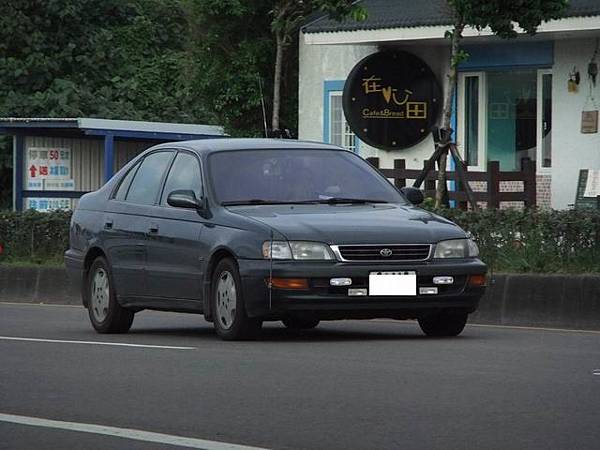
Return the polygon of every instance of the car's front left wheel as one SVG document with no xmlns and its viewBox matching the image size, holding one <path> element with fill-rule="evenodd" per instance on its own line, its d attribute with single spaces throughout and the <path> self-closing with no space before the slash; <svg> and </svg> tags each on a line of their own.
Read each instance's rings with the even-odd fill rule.
<svg viewBox="0 0 600 450">
<path fill-rule="evenodd" d="M 90 320 L 95 330 L 99 333 L 124 333 L 128 331 L 132 324 L 134 316 L 134 312 L 123 307 L 118 303 L 116 294 L 111 277 L 110 267 L 107 261 L 104 257 L 98 257 L 93 262 L 88 273 L 87 280 L 87 295 L 88 309 Z"/>
<path fill-rule="evenodd" d="M 251 339 L 256 337 L 262 325 L 261 319 L 249 318 L 247 315 L 244 301 L 241 280 L 236 262 L 230 258 L 225 258 L 218 262 L 213 275 L 211 293 L 212 299 L 212 307 L 213 323 L 218 336 L 225 340 L 238 340 Z"/>
</svg>

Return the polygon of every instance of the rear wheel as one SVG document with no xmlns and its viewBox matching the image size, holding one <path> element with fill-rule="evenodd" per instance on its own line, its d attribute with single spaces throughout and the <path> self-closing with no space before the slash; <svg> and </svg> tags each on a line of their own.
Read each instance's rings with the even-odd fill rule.
<svg viewBox="0 0 600 450">
<path fill-rule="evenodd" d="M 283 324 L 289 329 L 299 330 L 302 329 L 312 329 L 318 326 L 320 320 L 312 318 L 289 317 L 282 319 Z"/>
<path fill-rule="evenodd" d="M 436 337 L 441 337 L 458 336 L 463 330 L 466 324 L 468 317 L 468 313 L 464 312 L 443 312 L 431 314 L 418 319 L 418 322 L 422 330 L 427 336 Z"/>
<path fill-rule="evenodd" d="M 134 316 L 134 312 L 122 307 L 117 300 L 111 277 L 108 263 L 104 257 L 98 257 L 93 262 L 88 273 L 86 288 L 87 288 L 88 310 L 90 320 L 95 330 L 99 333 L 124 333 L 128 331 L 132 324 Z"/>
<path fill-rule="evenodd" d="M 213 322 L 215 329 L 220 338 L 224 340 L 241 340 L 254 338 L 258 333 L 262 325 L 262 320 L 248 317 L 246 312 L 242 289 L 242 286 L 236 262 L 230 258 L 225 258 L 218 263 L 215 269 L 212 281 L 212 290 L 211 288 Z"/>
</svg>

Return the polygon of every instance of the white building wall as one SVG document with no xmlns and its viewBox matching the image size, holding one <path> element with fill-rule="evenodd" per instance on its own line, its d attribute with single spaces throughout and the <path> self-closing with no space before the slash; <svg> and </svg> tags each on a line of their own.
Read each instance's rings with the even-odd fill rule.
<svg viewBox="0 0 600 450">
<path fill-rule="evenodd" d="M 552 207 L 556 209 L 564 209 L 575 202 L 579 172 L 582 169 L 600 169 L 600 133 L 592 134 L 581 134 L 581 112 L 585 109 L 598 109 L 600 105 L 600 77 L 598 78 L 596 87 L 592 90 L 597 106 L 593 107 L 591 103 L 586 101 L 590 92 L 590 87 L 587 71 L 587 67 L 594 52 L 596 43 L 593 39 L 555 41 L 554 54 L 555 61 L 553 69 L 553 94 L 552 167 L 552 184 L 551 189 Z M 581 73 L 581 81 L 578 93 L 569 93 L 567 89 L 569 74 L 575 68 Z"/>
<path fill-rule="evenodd" d="M 299 138 L 308 140 L 323 141 L 324 101 L 324 81 L 331 80 L 345 80 L 352 69 L 360 60 L 370 54 L 378 51 L 378 47 L 374 45 L 307 45 L 301 35 L 299 54 Z M 408 149 L 391 151 L 375 149 L 360 141 L 359 154 L 363 157 L 378 157 L 382 167 L 393 167 L 393 159 L 406 159 L 407 168 L 422 168 L 423 160 L 428 158 L 434 151 L 433 139 L 429 136 L 420 143 Z M 401 45 L 393 47 L 413 53 L 423 59 L 431 68 L 436 75 L 443 90 L 445 86 L 449 51 L 448 46 L 430 45 Z"/>
<path fill-rule="evenodd" d="M 597 84 L 592 91 L 597 103 L 596 108 L 587 100 L 590 90 L 587 66 L 595 50 L 595 39 L 561 39 L 554 42 L 553 90 L 552 131 L 552 169 L 537 174 L 547 180 L 551 174 L 551 206 L 556 209 L 566 209 L 575 202 L 579 170 L 584 169 L 600 169 L 600 134 L 581 134 L 581 112 L 585 109 L 600 109 L 600 75 Z M 299 138 L 318 141 L 323 141 L 324 99 L 324 80 L 345 80 L 352 68 L 364 57 L 379 50 L 375 45 L 306 45 L 301 35 L 300 45 L 299 120 Z M 421 168 L 424 160 L 433 153 L 433 142 L 431 136 L 410 149 L 393 151 L 378 150 L 360 142 L 359 154 L 364 157 L 379 156 L 382 167 L 393 167 L 393 159 L 404 158 L 408 168 Z M 403 45 L 398 47 L 419 56 L 432 68 L 443 88 L 445 87 L 449 49 L 445 46 L 421 44 L 417 45 Z M 581 81 L 578 93 L 569 93 L 567 89 L 568 74 L 575 68 L 581 73 Z"/>
</svg>

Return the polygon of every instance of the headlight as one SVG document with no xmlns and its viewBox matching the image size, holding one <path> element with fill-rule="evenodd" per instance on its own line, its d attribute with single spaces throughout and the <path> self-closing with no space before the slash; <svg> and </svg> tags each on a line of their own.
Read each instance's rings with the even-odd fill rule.
<svg viewBox="0 0 600 450">
<path fill-rule="evenodd" d="M 328 245 L 314 242 L 294 241 L 267 241 L 263 243 L 262 251 L 264 259 L 284 259 L 307 260 L 333 260 L 334 257 Z"/>
<path fill-rule="evenodd" d="M 475 242 L 471 239 L 454 239 L 439 242 L 436 247 L 434 258 L 459 258 L 476 257 L 480 254 L 478 248 Z"/>
</svg>

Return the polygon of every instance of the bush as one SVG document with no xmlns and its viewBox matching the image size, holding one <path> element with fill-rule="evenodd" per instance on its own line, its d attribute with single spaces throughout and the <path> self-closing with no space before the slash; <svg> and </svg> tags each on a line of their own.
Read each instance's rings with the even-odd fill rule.
<svg viewBox="0 0 600 450">
<path fill-rule="evenodd" d="M 485 210 L 471 212 L 454 209 L 441 209 L 434 212 L 455 222 L 467 231 L 471 232 L 479 245 L 482 259 L 495 271 L 512 272 L 564 272 L 579 273 L 600 272 L 600 211 L 588 210 L 569 210 L 565 211 L 543 210 Z M 59 211 L 48 213 L 28 211 L 22 213 L 0 212 L 0 243 L 4 248 L 0 262 L 62 263 L 63 253 L 68 248 L 70 212 Z"/>
<path fill-rule="evenodd" d="M 69 224 L 72 212 L 64 211 L 59 211 L 43 213 L 30 210 L 25 212 L 0 211 L 0 244 L 4 248 L 0 258 L 0 262 L 60 263 L 62 262 L 63 254 L 69 244 Z"/>
<path fill-rule="evenodd" d="M 434 212 L 451 220 L 473 235 L 480 248 L 481 257 L 494 271 L 513 272 L 569 272 L 573 273 L 588 272 L 600 272 L 600 210 L 542 210 L 532 209 L 523 211 L 514 209 L 500 210 L 484 210 L 471 212 L 454 209 L 441 209 Z"/>
</svg>

